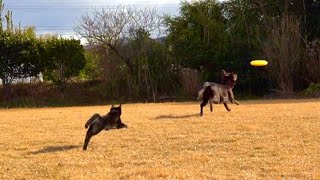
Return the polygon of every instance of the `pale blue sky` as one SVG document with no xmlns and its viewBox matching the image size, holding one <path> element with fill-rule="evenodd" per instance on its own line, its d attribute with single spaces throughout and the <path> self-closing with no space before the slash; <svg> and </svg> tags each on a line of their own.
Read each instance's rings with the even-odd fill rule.
<svg viewBox="0 0 320 180">
<path fill-rule="evenodd" d="M 22 26 L 32 26 L 36 27 L 37 34 L 55 33 L 62 35 L 69 35 L 74 33 L 73 31 L 74 23 L 77 22 L 77 18 L 83 14 L 91 11 L 95 7 L 97 8 L 102 7 L 111 8 L 116 7 L 119 5 L 134 5 L 138 8 L 151 7 L 156 7 L 158 14 L 169 13 L 173 15 L 177 14 L 180 2 L 180 0 L 130 0 L 132 1 L 124 0 L 4 0 L 5 8 L 13 11 L 13 18 L 16 25 L 20 22 Z"/>
<path fill-rule="evenodd" d="M 13 16 L 14 24 L 18 25 L 20 21 L 22 27 L 29 26 L 35 26 L 37 35 L 50 34 L 54 34 L 61 35 L 65 37 L 76 37 L 73 29 L 78 21 L 76 20 L 83 14 L 92 11 L 93 8 L 114 8 L 120 5 L 133 5 L 137 8 L 146 8 L 144 7 L 156 8 L 159 15 L 167 14 L 176 15 L 178 14 L 180 4 L 181 0 L 3 0 L 5 6 L 5 10 L 10 10 L 13 12 Z"/>
</svg>

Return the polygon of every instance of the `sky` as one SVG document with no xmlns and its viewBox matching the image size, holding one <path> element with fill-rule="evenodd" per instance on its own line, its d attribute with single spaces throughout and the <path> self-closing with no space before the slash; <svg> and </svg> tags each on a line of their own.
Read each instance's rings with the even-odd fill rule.
<svg viewBox="0 0 320 180">
<path fill-rule="evenodd" d="M 4 0 L 5 10 L 11 10 L 13 13 L 13 21 L 15 25 L 21 24 L 22 27 L 27 26 L 34 26 L 36 29 L 36 33 L 39 35 L 50 33 L 62 35 L 67 36 L 74 35 L 73 29 L 77 23 L 79 18 L 84 14 L 88 12 L 92 11 L 93 8 L 112 8 L 116 7 L 120 5 L 134 5 L 138 8 L 151 7 L 151 8 L 155 7 L 159 15 L 164 13 L 174 15 L 178 13 L 179 8 L 180 0 Z"/>
</svg>

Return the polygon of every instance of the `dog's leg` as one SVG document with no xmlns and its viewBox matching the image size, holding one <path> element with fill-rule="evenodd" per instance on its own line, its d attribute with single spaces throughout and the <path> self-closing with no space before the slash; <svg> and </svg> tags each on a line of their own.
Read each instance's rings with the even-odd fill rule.
<svg viewBox="0 0 320 180">
<path fill-rule="evenodd" d="M 231 103 L 238 105 L 239 105 L 239 102 L 233 98 L 234 99 L 230 99 Z"/>
<path fill-rule="evenodd" d="M 212 100 L 211 99 L 209 100 L 210 104 L 210 111 L 212 112 L 213 111 Z"/>
<path fill-rule="evenodd" d="M 90 125 L 88 130 L 87 131 L 83 147 L 84 152 L 86 149 L 87 151 L 87 147 L 91 138 L 95 135 L 96 135 L 104 129 L 105 128 L 101 127 L 101 124 L 95 123 L 91 125 Z"/>
<path fill-rule="evenodd" d="M 118 129 L 123 128 L 127 128 L 128 126 L 126 124 L 122 123 L 121 118 L 119 118 L 119 120 L 117 122 L 116 128 Z"/>
<path fill-rule="evenodd" d="M 231 110 L 228 106 L 226 102 L 224 102 L 224 105 L 227 111 L 231 111 Z"/>
<path fill-rule="evenodd" d="M 237 105 L 239 105 L 239 102 L 236 100 L 234 100 L 234 103 Z"/>
<path fill-rule="evenodd" d="M 208 102 L 208 98 L 204 98 L 206 99 L 203 99 L 203 101 L 200 105 L 200 116 L 203 116 L 203 107 L 206 106 L 207 102 Z"/>
<path fill-rule="evenodd" d="M 92 136 L 91 132 L 90 130 L 89 132 L 90 128 L 87 132 L 84 143 L 83 148 L 84 151 L 88 150 L 87 149 L 87 147 L 91 138 L 93 135 Z"/>
<path fill-rule="evenodd" d="M 233 90 L 230 88 L 227 90 L 230 101 L 234 104 L 239 105 L 239 103 L 236 99 L 235 101 Z"/>
</svg>

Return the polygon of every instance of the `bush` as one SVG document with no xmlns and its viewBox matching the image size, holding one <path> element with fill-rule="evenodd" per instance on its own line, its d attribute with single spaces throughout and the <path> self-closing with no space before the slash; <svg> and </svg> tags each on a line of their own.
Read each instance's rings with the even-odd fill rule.
<svg viewBox="0 0 320 180">
<path fill-rule="evenodd" d="M 309 87 L 305 90 L 303 91 L 303 95 L 307 97 L 320 97 L 320 83 L 311 83 Z"/>
</svg>

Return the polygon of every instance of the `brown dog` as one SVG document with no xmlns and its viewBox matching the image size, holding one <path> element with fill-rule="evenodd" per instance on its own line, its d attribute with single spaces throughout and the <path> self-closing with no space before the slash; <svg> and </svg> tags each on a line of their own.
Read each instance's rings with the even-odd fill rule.
<svg viewBox="0 0 320 180">
<path fill-rule="evenodd" d="M 216 104 L 223 103 L 228 112 L 232 110 L 228 107 L 227 103 L 229 100 L 233 103 L 239 105 L 238 101 L 236 99 L 235 101 L 233 90 L 232 90 L 236 82 L 237 78 L 237 74 L 231 73 L 226 73 L 223 69 L 222 72 L 222 84 L 215 83 L 211 82 L 205 82 L 203 87 L 198 93 L 199 97 L 203 97 L 203 101 L 200 105 L 200 116 L 204 115 L 203 114 L 203 107 L 207 104 L 208 100 L 210 103 L 210 107 L 211 113 L 213 108 L 212 106 L 212 102 Z"/>
</svg>

